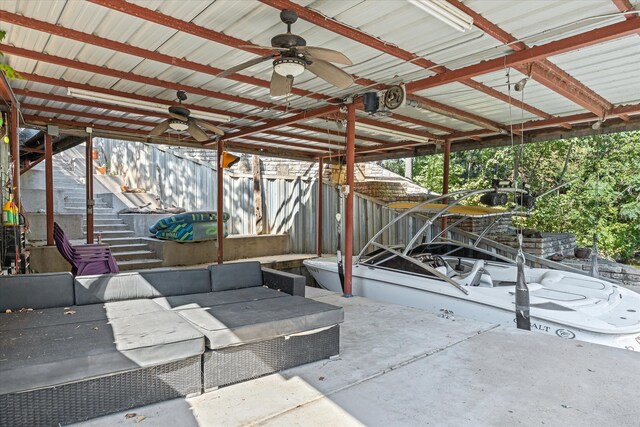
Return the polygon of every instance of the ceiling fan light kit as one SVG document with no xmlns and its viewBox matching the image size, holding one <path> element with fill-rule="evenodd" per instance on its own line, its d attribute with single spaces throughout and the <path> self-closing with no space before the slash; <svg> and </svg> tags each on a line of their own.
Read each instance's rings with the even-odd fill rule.
<svg viewBox="0 0 640 427">
<path fill-rule="evenodd" d="M 302 74 L 305 70 L 305 66 L 306 64 L 304 60 L 297 58 L 292 58 L 285 57 L 274 60 L 273 64 L 275 72 L 282 76 L 286 77 L 290 76 L 292 77 L 296 77 Z"/>
<path fill-rule="evenodd" d="M 173 130 L 182 132 L 185 131 L 194 139 L 199 142 L 205 142 L 211 139 L 205 130 L 213 133 L 218 136 L 223 136 L 224 132 L 216 126 L 206 121 L 191 117 L 191 111 L 182 105 L 182 101 L 186 100 L 188 95 L 183 91 L 177 91 L 178 104 L 170 106 L 165 112 L 168 113 L 169 118 L 157 124 L 149 133 L 150 137 L 158 136 L 169 130 Z"/>
<path fill-rule="evenodd" d="M 169 127 L 174 130 L 179 131 L 183 131 L 188 129 L 188 124 L 185 122 L 180 120 L 174 119 L 170 119 L 169 122 Z"/>
</svg>

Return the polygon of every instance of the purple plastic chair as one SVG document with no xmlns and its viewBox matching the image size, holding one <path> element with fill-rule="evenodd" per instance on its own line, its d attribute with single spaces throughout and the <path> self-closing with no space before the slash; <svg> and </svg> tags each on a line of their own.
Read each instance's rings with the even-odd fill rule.
<svg viewBox="0 0 640 427">
<path fill-rule="evenodd" d="M 61 254 L 72 266 L 72 273 L 74 277 L 79 276 L 115 273 L 119 273 L 119 268 L 108 246 L 97 244 L 89 244 L 72 246 L 64 232 L 57 223 L 54 223 L 54 238 L 56 246 Z"/>
</svg>

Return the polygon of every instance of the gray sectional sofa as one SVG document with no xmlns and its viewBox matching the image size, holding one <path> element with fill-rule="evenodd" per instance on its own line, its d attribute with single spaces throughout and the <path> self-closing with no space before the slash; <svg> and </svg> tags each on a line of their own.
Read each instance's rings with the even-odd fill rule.
<svg viewBox="0 0 640 427">
<path fill-rule="evenodd" d="M 73 278 L 69 273 L 0 277 L 0 426 L 65 424 L 172 398 L 191 395 L 336 355 L 339 351 L 339 325 L 343 319 L 343 309 L 304 298 L 304 277 L 262 268 L 258 262 L 211 265 L 208 269 L 179 270 L 166 269 Z"/>
</svg>

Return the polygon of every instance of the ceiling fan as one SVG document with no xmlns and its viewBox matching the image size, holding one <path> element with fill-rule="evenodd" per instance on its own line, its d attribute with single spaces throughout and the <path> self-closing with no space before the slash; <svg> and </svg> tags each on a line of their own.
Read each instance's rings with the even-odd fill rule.
<svg viewBox="0 0 640 427">
<path fill-rule="evenodd" d="M 245 46 L 249 47 L 275 51 L 275 53 L 253 59 L 228 69 L 217 75 L 222 78 L 262 62 L 273 59 L 273 71 L 270 86 L 270 96 L 282 96 L 290 93 L 295 78 L 307 70 L 338 88 L 345 89 L 353 83 L 353 77 L 330 62 L 347 65 L 353 64 L 345 55 L 337 51 L 326 48 L 307 46 L 305 39 L 291 32 L 291 25 L 297 21 L 298 15 L 294 10 L 283 10 L 280 14 L 280 18 L 287 26 L 287 33 L 274 36 L 271 40 L 271 47 L 263 46 Z"/>
<path fill-rule="evenodd" d="M 202 128 L 214 133 L 219 136 L 223 136 L 224 132 L 220 129 L 212 124 L 203 120 L 190 117 L 191 111 L 180 104 L 188 98 L 184 91 L 177 91 L 178 104 L 170 106 L 168 109 L 169 119 L 165 120 L 157 125 L 150 131 L 149 136 L 158 136 L 170 129 L 178 131 L 186 131 L 196 140 L 200 142 L 208 141 L 210 138 Z"/>
</svg>

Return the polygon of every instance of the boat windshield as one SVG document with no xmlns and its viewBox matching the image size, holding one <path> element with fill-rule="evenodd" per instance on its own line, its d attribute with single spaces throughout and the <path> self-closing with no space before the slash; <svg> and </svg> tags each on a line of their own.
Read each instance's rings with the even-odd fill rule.
<svg viewBox="0 0 640 427">
<path fill-rule="evenodd" d="M 414 257 L 426 254 L 437 255 L 445 257 L 469 258 L 479 260 L 499 262 L 506 262 L 503 258 L 494 256 L 483 251 L 470 247 L 446 243 L 429 243 L 425 244 L 420 244 L 411 250 L 408 255 Z"/>
</svg>

